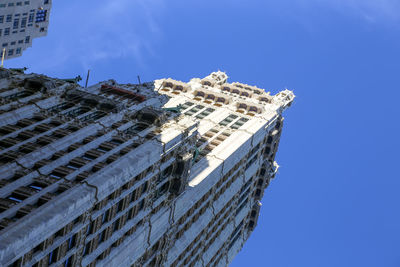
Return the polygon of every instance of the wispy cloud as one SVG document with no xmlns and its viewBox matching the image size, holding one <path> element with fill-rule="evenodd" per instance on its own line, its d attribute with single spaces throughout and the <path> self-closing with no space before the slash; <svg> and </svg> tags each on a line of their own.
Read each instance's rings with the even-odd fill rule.
<svg viewBox="0 0 400 267">
<path fill-rule="evenodd" d="M 344 13 L 359 16 L 365 20 L 369 22 L 377 23 L 396 22 L 400 22 L 400 1 L 396 0 L 308 0 L 306 1 L 301 1 L 305 4 L 315 2 L 331 7 L 342 13 Z"/>
<path fill-rule="evenodd" d="M 108 62 L 114 59 L 123 59 L 130 60 L 134 64 L 145 68 L 148 59 L 157 55 L 158 45 L 168 38 L 163 36 L 162 23 L 167 15 L 167 0 L 93 0 L 87 1 L 77 0 L 54 1 L 50 19 L 49 33 L 48 37 L 33 41 L 33 48 L 26 51 L 23 57 L 15 60 L 16 65 L 32 67 L 36 71 L 52 74 L 53 69 L 64 71 L 74 66 L 75 69 L 80 67 L 82 72 L 93 68 L 98 64 Z M 269 7 L 277 10 L 277 14 L 282 13 L 281 17 L 290 17 L 311 30 L 318 26 L 312 16 L 308 16 L 309 12 L 301 12 L 305 10 L 315 12 L 321 7 L 328 8 L 350 16 L 356 16 L 368 23 L 384 23 L 391 26 L 400 24 L 400 0 L 282 0 L 280 1 L 269 1 Z M 253 1 L 233 0 L 226 0 L 226 4 L 235 6 L 234 3 L 240 3 L 251 6 Z M 212 0 L 204 0 L 203 5 L 210 5 Z M 188 5 L 182 5 L 182 9 L 191 7 Z"/>
<path fill-rule="evenodd" d="M 87 67 L 99 60 L 124 57 L 125 58 L 130 58 L 140 64 L 144 64 L 143 59 L 143 54 L 152 54 L 152 42 L 155 42 L 161 35 L 157 20 L 157 16 L 162 12 L 164 5 L 163 0 L 140 0 L 136 1 L 128 0 L 116 0 L 112 1 L 103 1 L 103 5 L 98 5 L 99 8 L 92 10 L 89 15 L 87 22 L 80 32 L 80 41 L 81 47 L 85 47 L 85 53 L 80 53 L 81 62 Z"/>
<path fill-rule="evenodd" d="M 102 61 L 121 58 L 128 59 L 139 65 L 145 65 L 144 57 L 154 56 L 153 47 L 162 37 L 158 19 L 163 14 L 165 7 L 164 0 L 105 0 L 89 1 L 74 0 L 67 3 L 54 2 L 50 17 L 49 35 L 43 40 L 34 40 L 35 52 L 28 61 L 35 61 L 35 69 L 45 72 L 63 65 L 71 65 L 80 66 L 84 70 L 91 68 Z M 39 41 L 43 47 L 35 46 Z M 46 55 L 46 57 L 39 56 Z"/>
</svg>

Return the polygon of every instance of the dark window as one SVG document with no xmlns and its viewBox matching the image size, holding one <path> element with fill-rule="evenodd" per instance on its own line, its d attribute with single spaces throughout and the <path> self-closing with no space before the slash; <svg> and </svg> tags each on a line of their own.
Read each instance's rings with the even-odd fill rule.
<svg viewBox="0 0 400 267">
<path fill-rule="evenodd" d="M 144 208 L 145 200 L 143 199 L 139 204 L 139 211 L 143 209 Z"/>
<path fill-rule="evenodd" d="M 73 256 L 69 257 L 64 263 L 64 267 L 72 267 L 73 260 Z"/>
<path fill-rule="evenodd" d="M 142 195 L 145 191 L 146 193 L 146 191 L 148 187 L 148 181 L 147 181 L 143 184 L 142 189 Z"/>
<path fill-rule="evenodd" d="M 119 229 L 119 225 L 120 219 L 121 218 L 117 219 L 114 223 L 113 231 L 115 232 L 116 231 Z"/>
<path fill-rule="evenodd" d="M 119 201 L 118 206 L 118 213 L 120 210 L 121 212 L 123 208 L 123 204 L 124 200 L 120 200 L 122 201 Z"/>
<path fill-rule="evenodd" d="M 99 243 L 103 242 L 105 237 L 105 230 L 101 232 L 99 239 Z"/>
<path fill-rule="evenodd" d="M 13 29 L 17 29 L 19 26 L 19 18 L 15 19 L 14 20 L 13 25 Z"/>
<path fill-rule="evenodd" d="M 78 216 L 73 222 L 74 226 L 75 225 L 81 221 L 82 217 L 83 216 Z"/>
<path fill-rule="evenodd" d="M 25 18 L 22 18 L 21 23 L 21 28 L 25 28 L 27 23 L 27 17 L 23 17 Z"/>
<path fill-rule="evenodd" d="M 108 220 L 109 210 L 107 210 L 103 215 L 102 223 L 104 223 Z"/>
<path fill-rule="evenodd" d="M 90 250 L 91 240 L 90 242 L 86 244 L 85 249 L 84 247 L 83 255 L 86 255 L 90 253 L 89 250 Z"/>
<path fill-rule="evenodd" d="M 43 246 L 43 243 L 40 243 L 40 244 L 33 248 L 33 254 L 35 254 L 37 252 L 41 251 Z"/>
<path fill-rule="evenodd" d="M 53 257 L 54 255 L 54 251 L 52 251 L 51 253 L 50 251 L 49 258 L 49 265 L 53 263 L 54 259 Z"/>
<path fill-rule="evenodd" d="M 76 240 L 76 234 L 74 234 L 68 241 L 68 250 L 69 250 L 75 246 Z"/>
<path fill-rule="evenodd" d="M 88 235 L 92 233 L 93 226 L 93 222 L 89 224 L 87 230 L 86 235 Z"/>
</svg>

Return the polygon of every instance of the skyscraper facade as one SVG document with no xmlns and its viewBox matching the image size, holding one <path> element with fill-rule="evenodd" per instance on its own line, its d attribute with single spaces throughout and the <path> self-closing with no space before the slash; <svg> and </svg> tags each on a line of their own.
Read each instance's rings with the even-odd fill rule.
<svg viewBox="0 0 400 267">
<path fill-rule="evenodd" d="M 228 83 L 224 72 L 215 72 L 202 79 L 195 78 L 186 83 L 167 78 L 140 84 L 117 84 L 113 79 L 83 89 L 71 80 L 62 80 L 34 74 L 25 74 L 20 70 L 1 69 L 0 74 L 0 230 L 0 266 L 227 266 L 240 250 L 256 225 L 264 191 L 278 170 L 278 164 L 274 161 L 283 124 L 282 112 L 293 102 L 294 94 L 287 89 L 273 96 L 259 88 L 239 83 Z"/>
<path fill-rule="evenodd" d="M 39 37 L 46 36 L 48 28 L 50 11 L 51 10 L 52 0 L 2 0 L 0 3 L 0 43 L 1 47 L 0 56 L 5 49 L 5 59 L 9 59 L 21 56 L 24 50 L 32 46 L 33 39 Z"/>
</svg>

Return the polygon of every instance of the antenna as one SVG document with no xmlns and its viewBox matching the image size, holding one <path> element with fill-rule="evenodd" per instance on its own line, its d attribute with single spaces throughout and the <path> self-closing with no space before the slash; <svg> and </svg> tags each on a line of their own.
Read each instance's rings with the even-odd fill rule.
<svg viewBox="0 0 400 267">
<path fill-rule="evenodd" d="M 87 75 L 85 86 L 86 89 L 87 87 L 90 74 L 90 70 L 89 68 Z"/>
<path fill-rule="evenodd" d="M 138 77 L 139 86 L 141 83 L 140 76 L 138 74 L 137 79 Z"/>
<path fill-rule="evenodd" d="M 3 63 L 4 63 L 5 54 L 6 50 L 4 47 L 3 49 L 1 63 L 1 67 L 5 66 L 4 65 Z"/>
</svg>

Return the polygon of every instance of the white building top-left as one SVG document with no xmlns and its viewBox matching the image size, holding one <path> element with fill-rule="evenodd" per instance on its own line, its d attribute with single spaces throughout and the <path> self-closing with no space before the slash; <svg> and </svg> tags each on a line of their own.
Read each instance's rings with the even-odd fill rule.
<svg viewBox="0 0 400 267">
<path fill-rule="evenodd" d="M 32 46 L 32 42 L 34 38 L 46 36 L 48 29 L 50 12 L 52 4 L 52 0 L 2 0 L 0 4 L 0 57 L 5 50 L 5 59 L 9 59 L 21 56 L 24 50 Z"/>
</svg>

